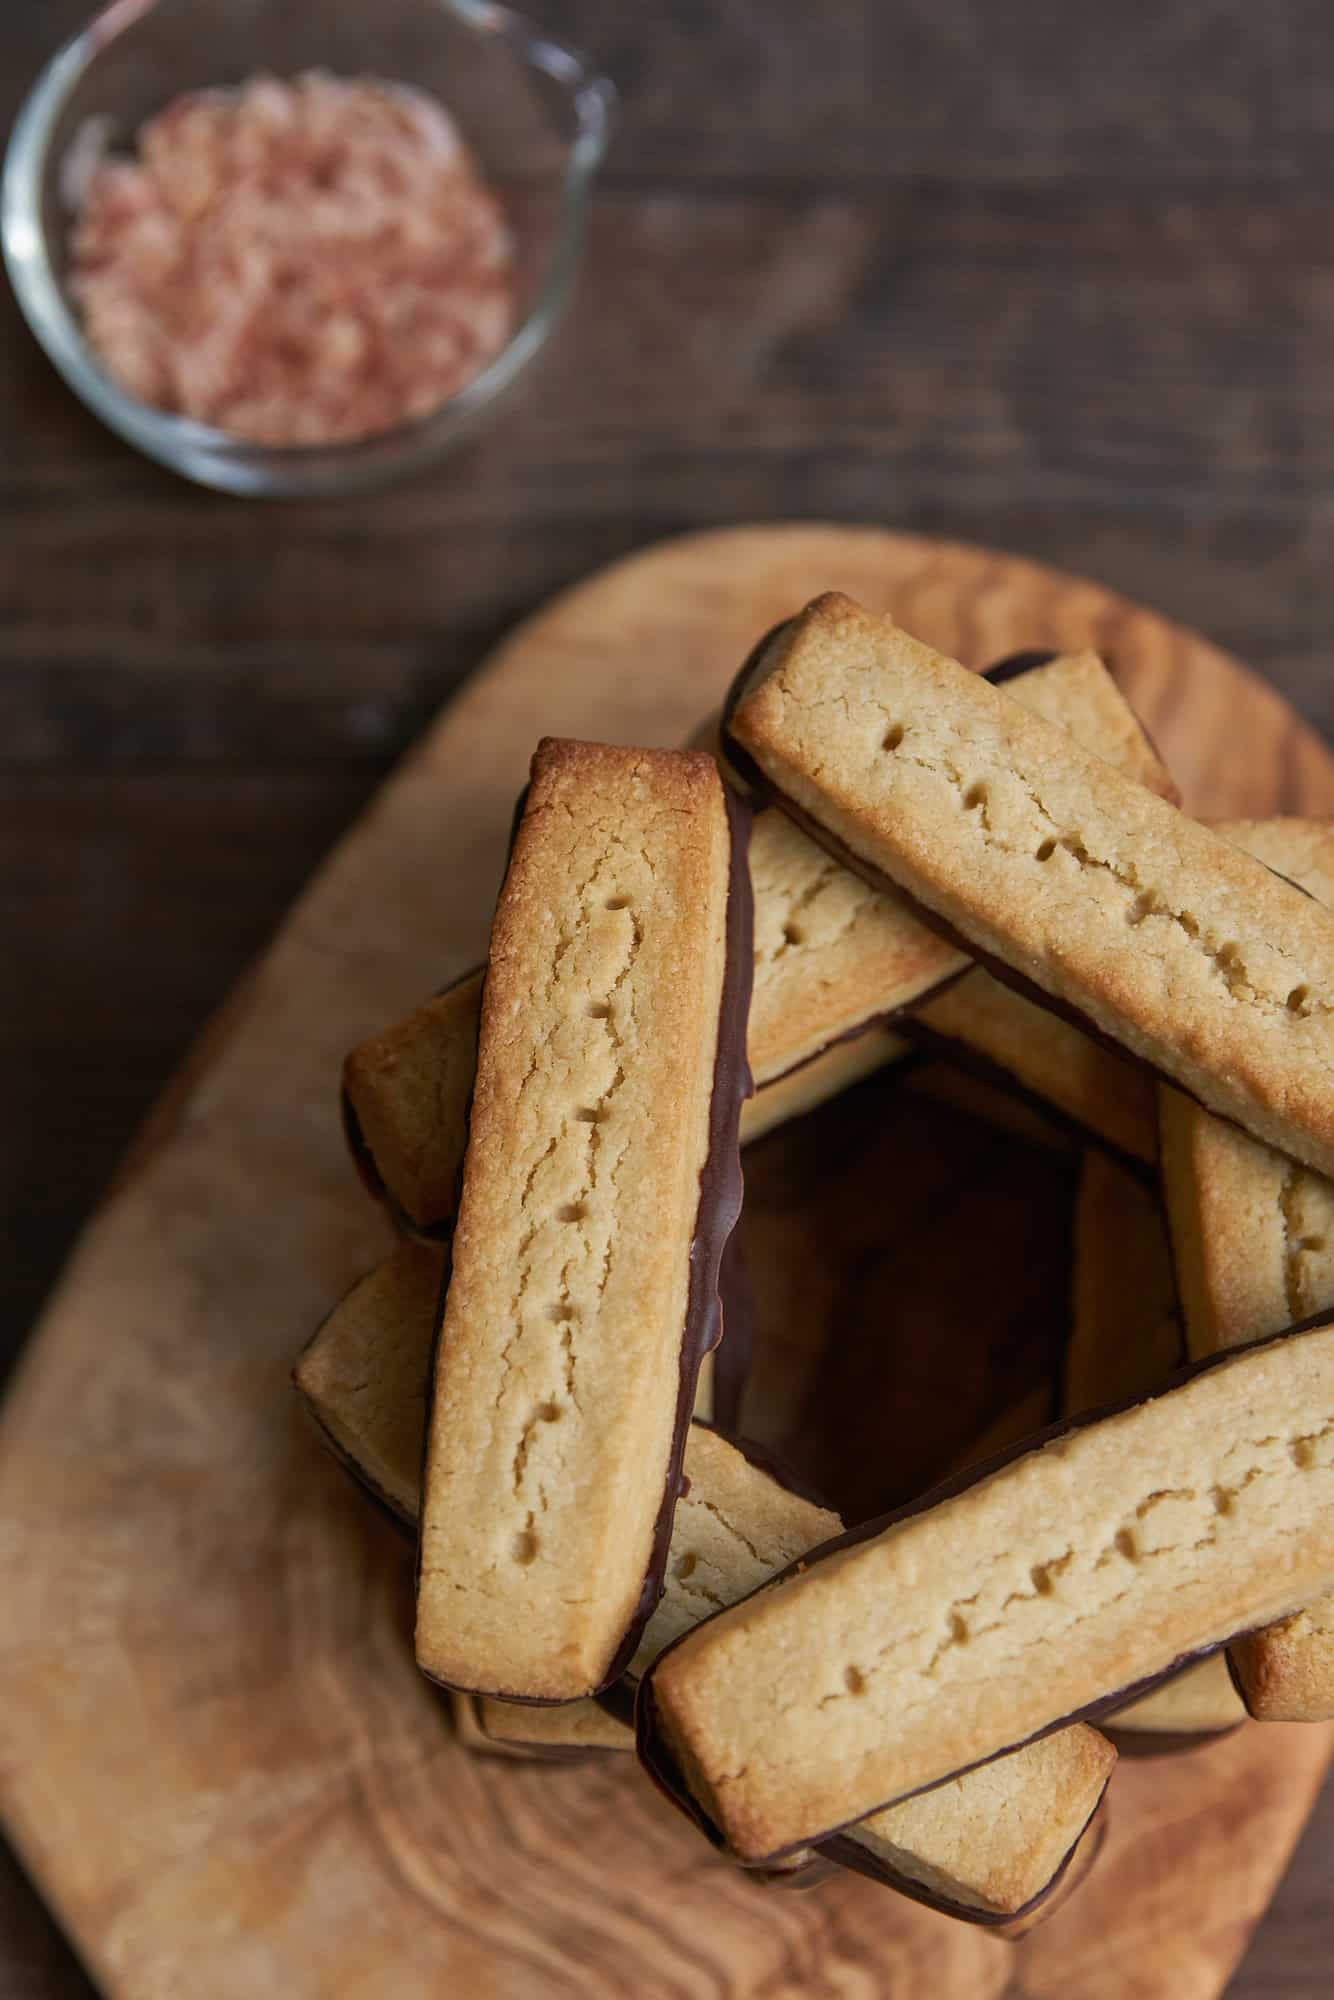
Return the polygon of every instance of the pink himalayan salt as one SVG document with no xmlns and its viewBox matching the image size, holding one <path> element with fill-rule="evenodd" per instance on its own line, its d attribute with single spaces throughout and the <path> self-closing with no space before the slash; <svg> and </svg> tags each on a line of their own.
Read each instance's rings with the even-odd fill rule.
<svg viewBox="0 0 1334 2000">
<path fill-rule="evenodd" d="M 369 436 L 436 410 L 503 349 L 514 322 L 513 264 L 503 213 L 442 106 L 405 86 L 311 72 L 288 82 L 260 76 L 236 90 L 183 95 L 140 130 L 136 156 L 79 160 L 70 283 L 90 344 L 108 373 L 131 397 L 266 445 L 315 445 Z"/>
</svg>

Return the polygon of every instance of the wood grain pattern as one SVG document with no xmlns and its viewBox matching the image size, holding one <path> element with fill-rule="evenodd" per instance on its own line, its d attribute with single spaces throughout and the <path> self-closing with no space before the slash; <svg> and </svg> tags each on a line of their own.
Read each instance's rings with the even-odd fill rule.
<svg viewBox="0 0 1334 2000">
<path fill-rule="evenodd" d="M 627 1772 L 502 1769 L 464 1757 L 407 1656 L 408 1558 L 302 1431 L 284 1376 L 300 1337 L 385 1240 L 343 1159 L 332 1085 L 344 1046 L 479 954 L 503 851 L 510 805 L 539 730 L 672 742 L 710 705 L 752 636 L 820 586 L 847 589 L 975 664 L 1022 644 L 1106 647 L 1198 811 L 1334 811 L 1334 766 L 1280 701 L 1211 647 L 1091 584 L 980 551 L 864 530 L 796 526 L 693 537 L 653 550 L 570 592 L 506 642 L 341 844 L 169 1095 L 116 1194 L 86 1234 L 12 1394 L 0 1463 L 0 1794 L 25 1857 L 109 1993 L 138 1999 L 187 1989 L 222 1996 L 461 1992 L 504 1995 L 909 1995 L 1201 1999 L 1218 1993 L 1296 1838 L 1334 1742 L 1330 1729 L 1251 1728 L 1181 1763 L 1124 1765 L 1115 1778 L 1111 1843 L 1092 1883 L 1050 1924 L 1015 1949 L 844 1880 L 804 1895 L 762 1890 L 737 1878 Z"/>
</svg>

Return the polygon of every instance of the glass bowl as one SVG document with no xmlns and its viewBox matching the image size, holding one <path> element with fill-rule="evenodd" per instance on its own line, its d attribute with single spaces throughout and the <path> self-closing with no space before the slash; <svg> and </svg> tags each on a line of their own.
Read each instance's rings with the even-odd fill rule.
<svg viewBox="0 0 1334 2000">
<path fill-rule="evenodd" d="M 203 485 L 235 493 L 265 496 L 329 495 L 375 486 L 431 462 L 472 428 L 539 352 L 559 316 L 577 269 L 590 187 L 608 139 L 615 92 L 576 52 L 546 37 L 522 16 L 487 0 L 117 0 L 49 62 L 20 112 L 9 143 L 0 198 L 0 234 L 13 287 L 32 331 L 71 387 L 109 427 L 150 457 Z M 497 357 L 430 416 L 362 440 L 316 447 L 262 447 L 205 424 L 150 408 L 122 392 L 92 355 L 63 284 L 70 209 L 62 189 L 62 166 L 71 143 L 95 120 L 99 138 L 125 149 L 139 126 L 183 91 L 239 83 L 261 70 L 288 77 L 310 68 L 410 82 L 445 104 L 506 207 L 514 248 L 518 301 L 515 330 Z"/>
</svg>

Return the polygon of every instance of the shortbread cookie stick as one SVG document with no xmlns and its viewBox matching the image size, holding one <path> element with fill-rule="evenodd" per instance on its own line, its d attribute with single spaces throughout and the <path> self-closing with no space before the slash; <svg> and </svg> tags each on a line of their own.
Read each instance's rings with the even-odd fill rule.
<svg viewBox="0 0 1334 2000">
<path fill-rule="evenodd" d="M 1130 1050 L 1218 1112 L 1324 1172 L 1334 1166 L 1334 917 L 1215 832 L 1193 821 L 961 667 L 841 596 L 819 598 L 765 654 L 763 679 L 739 700 L 730 728 L 790 812 L 851 863 L 904 890 L 966 946 Z"/>
<path fill-rule="evenodd" d="M 418 1517 L 430 1356 L 445 1274 L 445 1255 L 439 1247 L 406 1239 L 343 1297 L 305 1345 L 292 1377 L 328 1446 L 365 1489 L 398 1521 L 415 1528 Z"/>
<path fill-rule="evenodd" d="M 609 1753 L 625 1753 L 635 1748 L 632 1728 L 589 1697 L 573 1703 L 550 1706 L 454 1695 L 453 1701 L 473 1704 L 477 1729 L 482 1740 L 473 1747 L 495 1749 L 507 1755 L 559 1761 L 576 1761 Z"/>
<path fill-rule="evenodd" d="M 943 1790 L 930 1802 L 918 1799 L 848 1830 L 848 1846 L 835 1857 L 922 1901 L 976 1921 L 1009 1919 L 1048 1892 L 1097 1807 L 1116 1755 L 1096 1731 L 1077 1726 Z M 720 1437 L 697 1425 L 692 1428 L 686 1463 L 690 1486 L 678 1510 L 666 1591 L 630 1670 L 630 1678 L 641 1677 L 661 1651 L 714 1610 L 754 1589 L 821 1538 L 838 1531 L 838 1517 L 799 1496 Z"/>
<path fill-rule="evenodd" d="M 742 1111 L 743 1143 L 813 1106 L 903 1054 L 881 1017 L 902 1015 L 963 972 L 968 961 L 916 918 L 901 898 L 881 895 L 840 865 L 778 812 L 757 818 L 749 855 L 756 906 L 756 951 L 749 1052 L 758 1092 Z M 443 1235 L 454 1215 L 473 1075 L 482 975 L 480 968 L 350 1053 L 344 1071 L 344 1106 L 350 1139 L 367 1183 L 415 1230 Z M 960 983 L 976 1003 L 925 1018 L 953 1054 L 965 1049 L 1011 1084 L 1050 1096 L 1057 1106 L 1121 1150 L 1152 1158 L 1152 1084 L 1138 1074 L 1127 1080 L 1124 1061 L 1023 1001 L 996 999 L 987 974 L 974 970 Z M 1007 694 L 1164 796 L 1176 797 L 1171 781 L 1126 701 L 1096 654 L 1022 656 L 991 671 Z"/>
<path fill-rule="evenodd" d="M 1334 1581 L 1334 1325 L 1327 1324 L 1218 1358 L 1150 1401 L 1072 1429 L 955 1491 L 928 1496 L 917 1511 L 866 1527 L 814 1554 L 791 1574 L 694 1630 L 657 1661 L 638 1698 L 641 1752 L 663 1743 L 705 1812 L 742 1860 L 759 1864 L 1036 1737 L 1069 1718 L 1103 1711 L 1200 1653 L 1317 1596 Z"/>
<path fill-rule="evenodd" d="M 1160 1097 L 1164 1185 L 1190 1349 L 1199 1356 L 1234 1346 L 1296 1319 L 1334 1308 L 1334 1183 L 1222 1122 L 1176 1092 L 1163 1088 Z M 1320 1720 L 1334 1716 L 1334 1600 L 1326 1599 L 1271 1628 L 1253 1634 L 1230 1649 L 1231 1664 L 1252 1713 L 1266 1720 Z M 1328 907 L 1334 907 L 1334 828 L 1324 822 L 1278 819 L 1222 823 L 1217 829 Z"/>
<path fill-rule="evenodd" d="M 352 1154 L 371 1193 L 385 1200 L 402 1225 L 423 1234 L 445 1235 L 455 1214 L 476 1063 L 477 1036 L 484 973 L 481 967 L 471 969 L 444 990 L 381 1033 L 358 1044 L 346 1058 L 343 1074 L 344 1121 Z"/>
<path fill-rule="evenodd" d="M 1183 1340 L 1165 1221 L 1156 1194 L 1109 1156 L 1091 1149 L 1085 1157 L 1075 1208 L 1071 1331 L 1067 1349 L 1063 1412 L 1068 1418 L 1151 1394 L 1171 1378 L 1183 1360 Z M 1136 1701 L 1104 1718 L 1105 1726 L 1133 1736 L 1141 1747 L 1176 1747 L 1238 1725 L 1246 1715 L 1221 1652 L 1197 1662 Z"/>
<path fill-rule="evenodd" d="M 347 1294 L 304 1347 L 293 1378 L 333 1455 L 367 1492 L 411 1528 L 418 1525 L 427 1397 L 445 1252 L 438 1247 L 406 1240 Z M 716 1606 L 712 1590 L 719 1577 L 738 1597 L 797 1555 L 842 1528 L 837 1516 L 789 1490 L 703 1422 L 690 1425 L 683 1459 L 684 1491 L 678 1501 L 664 1589 L 631 1666 L 644 1666 L 671 1640 Z M 531 1710 L 544 1724 L 572 1714 L 582 1702 Z"/>
<path fill-rule="evenodd" d="M 1004 989 L 915 915 L 901 896 L 876 891 L 781 816 L 766 811 L 758 817 L 751 853 L 756 892 L 757 967 L 750 1054 L 757 1079 L 764 1084 L 810 1047 L 826 1046 L 832 1035 L 854 1033 L 877 1010 L 920 1042 L 926 1039 L 1012 1088 L 1039 1095 L 1064 1114 L 1133 1157 L 1153 1160 L 1155 1140 L 1152 1082 L 1123 1058 Z M 1177 800 L 1176 788 L 1137 719 L 1097 654 L 1019 655 L 984 676 L 1015 700 L 1165 798 Z"/>
<path fill-rule="evenodd" d="M 823 1843 L 816 1852 L 950 1914 L 1010 1928 L 1056 1903 L 1090 1833 L 1117 1753 L 1096 1730 L 1077 1724 L 875 1815 Z"/>
<path fill-rule="evenodd" d="M 1142 1697 L 1104 1716 L 1101 1723 L 1121 1750 L 1149 1754 L 1188 1749 L 1239 1726 L 1248 1714 L 1233 1682 L 1227 1651 L 1212 1653 L 1178 1673 Z"/>
<path fill-rule="evenodd" d="M 1114 1751 L 1094 1730 L 1076 1726 L 969 1776 L 927 1800 L 914 1800 L 847 1830 L 855 1849 L 834 1856 L 916 1898 L 975 1921 L 1011 1918 L 1049 1890 L 1098 1805 L 1114 1760 Z M 722 1438 L 697 1425 L 692 1428 L 686 1463 L 690 1486 L 677 1511 L 666 1591 L 629 1673 L 641 1678 L 661 1651 L 719 1607 L 743 1596 L 839 1526 L 837 1517 L 791 1491 Z"/>
<path fill-rule="evenodd" d="M 1213 1117 L 1177 1092 L 1161 1091 L 1164 1186 L 1191 1353 L 1208 1354 L 1269 1332 L 1334 1304 L 1334 1184 Z M 1223 822 L 1216 830 L 1289 879 L 1326 907 L 1334 908 L 1334 824 L 1281 817 L 1273 820 Z"/>
<path fill-rule="evenodd" d="M 976 1073 L 980 1081 L 992 1080 L 1038 1099 L 1042 1106 L 1132 1160 L 1152 1164 L 1157 1154 L 1153 1079 L 1140 1066 L 976 967 L 915 1010 L 903 1027 L 917 1045 L 940 1053 Z M 1180 803 L 1176 786 L 1131 709 L 1096 654 L 1066 656 L 1058 700 L 1050 675 L 1039 674 L 1007 690 L 1038 716 L 1068 731 L 1078 742 L 1172 804 Z"/>
<path fill-rule="evenodd" d="M 457 1741 L 473 1752 L 511 1760 L 575 1763 L 593 1760 L 608 1752 L 623 1753 L 634 1748 L 633 1731 L 591 1699 L 552 1707 L 502 1702 L 453 1692 L 448 1695 Z"/>
<path fill-rule="evenodd" d="M 1155 1234 L 1136 1247 L 1129 1232 L 1119 1235 L 1119 1262 L 1114 1260 L 1112 1223 L 1152 1208 L 1152 1197 L 1141 1181 L 1099 1152 L 1088 1153 L 1076 1209 L 1075 1301 L 1070 1352 L 1077 1360 L 1066 1384 L 1068 1414 L 1153 1389 L 1179 1362 L 1180 1330 L 1170 1311 L 1175 1304 L 1160 1217 Z M 1102 1719 L 1122 1750 L 1187 1747 L 1245 1720 L 1245 1709 L 1233 1685 L 1225 1653 L 1218 1652 L 1186 1668 L 1149 1693 Z M 1054 1396 L 1045 1383 L 1006 1409 L 957 1461 L 955 1471 L 982 1464 L 1049 1424 Z M 1148 1296 L 1159 1302 L 1140 1319 L 1121 1266 L 1145 1259 Z M 1148 1364 L 1142 1376 L 1122 1363 L 1121 1346 Z M 1101 1332 L 1110 1338 L 1094 1338 L 1094 1313 Z"/>
<path fill-rule="evenodd" d="M 1004 1920 L 1044 1899 L 1100 1798 L 1115 1755 L 1095 1731 L 1076 1725 L 939 1791 L 934 1809 L 914 1800 L 853 1830 L 867 1851 L 852 1857 L 901 1889 L 977 1917 Z M 647 1664 L 670 1642 L 721 1603 L 735 1600 L 842 1526 L 837 1516 L 792 1491 L 716 1433 L 694 1423 L 685 1448 L 686 1491 L 677 1506 L 663 1596 L 646 1630 L 634 1668 Z M 319 1394 L 321 1427 L 341 1437 L 339 1455 L 354 1474 L 367 1466 L 394 1466 L 408 1517 L 415 1519 L 434 1318 L 430 1285 L 421 1285 L 415 1316 L 400 1295 L 376 1324 L 373 1290 L 344 1318 L 336 1311 L 311 1341 L 296 1374 L 304 1394 Z M 590 1700 L 550 1706 L 508 1704 L 455 1694 L 451 1697 L 459 1739 L 471 1747 L 517 1757 L 533 1747 L 534 1731 L 548 1753 L 634 1744 L 630 1727 Z M 439 1251 L 405 1244 L 389 1262 L 393 1264 L 444 1263 Z M 382 1390 L 391 1378 L 408 1385 L 398 1412 Z M 367 1379 L 382 1384 L 380 1393 L 362 1393 Z M 378 1289 L 394 1291 L 387 1270 Z"/>
<path fill-rule="evenodd" d="M 417 1662 L 431 1678 L 466 1691 L 555 1702 L 595 1692 L 620 1676 L 659 1594 L 698 1366 L 720 1334 L 717 1265 L 741 1204 L 736 1120 L 749 1085 L 744 1040 L 751 965 L 750 894 L 742 823 L 726 800 L 715 762 L 702 753 L 637 751 L 548 740 L 539 749 L 492 931 L 462 1192 L 435 1368 L 424 1472 L 417 1608 Z"/>
<path fill-rule="evenodd" d="M 292 1377 L 323 1438 L 341 1464 L 396 1522 L 415 1531 L 419 1515 L 420 1479 L 431 1358 L 446 1258 L 439 1246 L 407 1240 L 348 1292 L 315 1332 L 299 1358 Z M 491 1715 L 500 1705 L 456 1694 L 450 1697 L 457 1737 L 469 1747 L 508 1756 L 585 1754 L 606 1746 L 609 1729 L 623 1748 L 633 1748 L 631 1734 L 590 1700 L 541 1709 L 507 1707 L 503 1715 Z M 541 1733 L 525 1743 L 515 1738 L 513 1720 L 533 1718 Z"/>
</svg>

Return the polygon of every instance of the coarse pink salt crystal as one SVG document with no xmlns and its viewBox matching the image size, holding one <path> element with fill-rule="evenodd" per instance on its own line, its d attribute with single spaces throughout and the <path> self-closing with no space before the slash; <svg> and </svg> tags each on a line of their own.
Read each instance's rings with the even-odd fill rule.
<svg viewBox="0 0 1334 2000">
<path fill-rule="evenodd" d="M 91 347 L 113 380 L 137 399 L 266 445 L 316 445 L 366 437 L 431 414 L 474 377 L 506 345 L 516 317 L 513 255 L 504 215 L 443 105 L 405 85 L 308 72 L 289 82 L 260 76 L 233 91 L 203 91 L 178 98 L 140 130 L 133 158 L 107 156 L 103 141 L 73 144 L 65 185 L 77 211 L 70 238 L 70 284 Z"/>
</svg>

